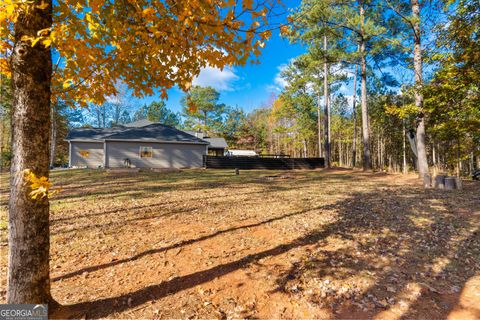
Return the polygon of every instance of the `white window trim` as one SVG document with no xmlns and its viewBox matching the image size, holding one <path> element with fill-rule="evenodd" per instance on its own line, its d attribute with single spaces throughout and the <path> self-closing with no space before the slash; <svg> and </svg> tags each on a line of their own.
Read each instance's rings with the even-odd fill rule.
<svg viewBox="0 0 480 320">
<path fill-rule="evenodd" d="M 143 159 L 144 158 L 153 158 L 153 147 L 149 146 L 140 146 L 139 149 L 139 157 Z M 142 154 L 142 148 L 149 148 L 151 152 L 151 157 L 142 157 L 141 152 Z"/>
</svg>

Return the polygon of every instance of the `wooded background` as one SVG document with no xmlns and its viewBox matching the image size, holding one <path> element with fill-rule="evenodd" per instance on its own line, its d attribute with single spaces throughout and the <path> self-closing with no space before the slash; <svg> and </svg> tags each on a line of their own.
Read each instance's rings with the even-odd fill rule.
<svg viewBox="0 0 480 320">
<path fill-rule="evenodd" d="M 81 126 L 106 127 L 125 124 L 140 119 L 146 119 L 190 130 L 204 131 L 213 136 L 222 136 L 226 138 L 230 148 L 252 149 L 264 154 L 285 154 L 294 157 L 327 157 L 334 166 L 360 167 L 365 163 L 361 128 L 367 119 L 368 145 L 373 169 L 394 172 L 408 172 L 416 169 L 417 162 L 407 137 L 410 130 L 415 131 L 420 120 L 424 120 L 426 129 L 425 143 L 428 163 L 437 172 L 455 173 L 467 175 L 480 166 L 480 63 L 479 46 L 480 4 L 478 0 L 462 0 L 454 4 L 440 1 L 423 3 L 421 8 L 423 49 L 423 85 L 415 87 L 413 74 L 414 36 L 410 3 L 406 1 L 369 1 L 352 3 L 330 0 L 303 1 L 296 12 L 292 13 L 281 30 L 286 39 L 305 44 L 306 52 L 292 61 L 281 73 L 286 85 L 281 93 L 272 95 L 268 101 L 259 101 L 257 108 L 247 113 L 241 106 L 229 106 L 222 103 L 220 94 L 212 88 L 192 87 L 181 101 L 182 112 L 172 112 L 161 99 L 149 105 L 133 106 L 127 85 L 117 81 L 117 95 L 107 97 L 102 105 L 89 104 L 87 109 L 71 109 L 75 102 L 58 100 L 51 109 L 51 167 L 68 164 L 68 145 L 64 140 L 69 128 Z M 1 74 L 1 127 L 0 138 L 2 170 L 7 170 L 12 156 L 10 124 L 12 99 L 9 78 Z M 362 57 L 365 57 L 365 95 L 361 91 Z M 416 88 L 423 94 L 423 103 L 420 109 L 415 103 Z M 365 103 L 366 115 L 362 118 L 362 103 Z M 363 13 L 356 9 L 355 5 L 364 7 Z M 360 51 L 362 45 L 366 46 L 363 55 Z"/>
</svg>

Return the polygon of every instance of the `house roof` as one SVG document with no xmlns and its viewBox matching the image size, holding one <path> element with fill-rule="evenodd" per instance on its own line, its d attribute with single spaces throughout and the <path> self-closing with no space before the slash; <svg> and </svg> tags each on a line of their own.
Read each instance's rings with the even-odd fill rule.
<svg viewBox="0 0 480 320">
<path fill-rule="evenodd" d="M 217 148 L 224 149 L 228 148 L 228 146 L 224 138 L 219 137 L 216 137 L 212 138 L 204 138 L 202 139 L 210 143 L 209 147 L 212 148 Z"/>
<path fill-rule="evenodd" d="M 151 121 L 150 121 L 146 119 L 142 119 L 135 121 L 124 125 L 127 127 L 142 127 L 156 123 Z"/>
<path fill-rule="evenodd" d="M 140 127 L 125 127 L 103 128 L 80 128 L 72 129 L 67 136 L 65 140 L 90 141 L 103 141 L 107 140 L 134 141 L 146 141 L 155 142 L 159 141 L 203 144 L 207 144 L 209 143 L 194 136 L 170 126 L 163 125 L 159 123 L 152 123 L 152 124 Z"/>
<path fill-rule="evenodd" d="M 185 132 L 196 137 L 203 139 L 204 137 L 204 133 L 201 131 L 186 130 Z"/>
<path fill-rule="evenodd" d="M 195 136 L 209 142 L 209 147 L 215 149 L 215 148 L 220 149 L 227 149 L 228 147 L 227 143 L 225 139 L 221 137 L 205 137 L 203 132 L 189 131 L 188 130 L 184 132 L 186 132 L 191 135 Z"/>
<path fill-rule="evenodd" d="M 153 141 L 159 140 L 162 141 L 166 141 L 191 142 L 207 144 L 207 142 L 194 136 L 170 126 L 163 125 L 158 123 L 153 124 L 141 127 L 133 127 L 126 130 L 115 133 L 106 137 L 105 140 L 130 140 Z"/>
<path fill-rule="evenodd" d="M 119 126 L 120 127 L 106 128 L 75 128 L 69 131 L 65 139 L 68 140 L 103 140 L 110 135 L 126 129 L 125 127 Z"/>
</svg>

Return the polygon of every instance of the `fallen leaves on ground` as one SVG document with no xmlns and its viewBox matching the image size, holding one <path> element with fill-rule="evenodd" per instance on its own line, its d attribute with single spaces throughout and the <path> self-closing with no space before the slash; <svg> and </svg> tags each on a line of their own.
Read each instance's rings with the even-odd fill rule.
<svg viewBox="0 0 480 320">
<path fill-rule="evenodd" d="M 52 294 L 58 301 L 92 318 L 204 319 L 273 318 L 380 318 L 385 319 L 412 318 L 480 317 L 479 296 L 472 293 L 480 271 L 480 204 L 478 183 L 465 182 L 463 191 L 425 190 L 414 176 L 375 174 L 348 170 L 280 171 L 242 171 L 237 177 L 233 170 L 188 170 L 178 173 L 150 172 L 110 174 L 101 171 L 74 170 L 52 173 L 52 181 L 64 190 L 51 203 L 51 256 Z M 0 217 L 6 219 L 6 196 L 3 192 L 0 200 L 4 205 Z M 1 273 L 6 276 L 6 253 L 0 259 Z M 2 233 L 0 241 L 5 249 L 6 234 Z"/>
</svg>

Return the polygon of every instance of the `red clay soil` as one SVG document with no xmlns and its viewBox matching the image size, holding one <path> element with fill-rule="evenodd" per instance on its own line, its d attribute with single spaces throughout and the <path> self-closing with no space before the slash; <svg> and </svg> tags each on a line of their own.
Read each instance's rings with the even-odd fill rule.
<svg viewBox="0 0 480 320">
<path fill-rule="evenodd" d="M 81 171 L 54 174 L 53 181 L 64 189 L 52 202 L 52 238 L 51 259 L 52 295 L 77 317 L 129 319 L 231 319 L 236 318 L 293 319 L 480 319 L 480 185 L 465 181 L 463 191 L 424 190 L 415 176 L 371 174 L 345 170 L 296 171 L 290 172 L 243 171 L 238 177 L 234 172 L 206 170 L 177 173 L 136 173 L 118 174 Z M 2 234 L 1 272 L 6 273 L 6 235 Z M 5 300 L 3 285 L 0 303 Z"/>
</svg>

